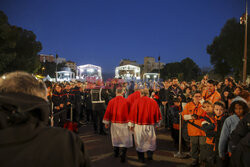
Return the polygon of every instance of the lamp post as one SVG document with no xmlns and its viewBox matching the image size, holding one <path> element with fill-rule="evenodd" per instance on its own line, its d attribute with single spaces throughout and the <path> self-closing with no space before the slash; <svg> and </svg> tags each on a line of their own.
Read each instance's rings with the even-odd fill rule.
<svg viewBox="0 0 250 167">
<path fill-rule="evenodd" d="M 57 65 L 58 54 L 56 54 L 56 73 L 55 71 L 56 75 L 55 74 L 56 77 L 55 78 L 57 83 L 57 67 L 58 63 Z"/>
<path fill-rule="evenodd" d="M 158 58 L 159 66 L 159 80 L 160 78 L 160 53 Z"/>
<path fill-rule="evenodd" d="M 248 19 L 247 4 L 247 0 L 246 1 L 246 13 L 241 17 L 240 21 L 241 25 L 242 23 L 245 24 L 245 38 L 244 51 L 243 66 L 243 84 L 246 84 L 247 72 L 247 23 Z"/>
</svg>

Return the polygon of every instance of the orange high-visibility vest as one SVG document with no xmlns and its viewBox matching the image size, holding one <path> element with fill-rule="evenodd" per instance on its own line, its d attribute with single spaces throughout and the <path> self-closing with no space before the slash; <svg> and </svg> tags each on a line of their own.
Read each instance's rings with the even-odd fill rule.
<svg viewBox="0 0 250 167">
<path fill-rule="evenodd" d="M 186 104 L 182 113 L 182 117 L 184 117 L 184 115 L 191 115 L 195 114 L 199 116 L 203 116 L 201 115 L 205 112 L 202 108 L 202 105 L 200 103 L 197 105 L 196 106 L 194 102 L 190 102 Z M 189 123 L 188 123 L 187 127 L 188 131 L 188 135 L 191 136 L 205 136 L 205 132 L 202 130 Z M 192 120 L 188 120 L 191 122 L 201 127 L 201 119 L 197 118 L 199 119 Z"/>
<path fill-rule="evenodd" d="M 203 95 L 203 99 L 206 101 L 209 101 L 213 104 L 216 102 L 221 100 L 221 96 L 219 92 L 217 91 L 215 91 L 210 94 L 208 94 L 208 90 L 206 90 L 205 92 L 204 90 L 202 97 Z"/>
</svg>

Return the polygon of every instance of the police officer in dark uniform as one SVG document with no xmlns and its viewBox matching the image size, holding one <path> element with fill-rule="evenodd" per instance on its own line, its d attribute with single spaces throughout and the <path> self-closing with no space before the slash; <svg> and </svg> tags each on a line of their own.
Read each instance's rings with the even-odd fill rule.
<svg viewBox="0 0 250 167">
<path fill-rule="evenodd" d="M 105 90 L 101 89 L 103 88 L 99 86 L 96 86 L 93 90 L 92 88 L 90 92 L 91 94 L 92 109 L 93 113 L 93 123 L 95 133 L 97 133 L 101 135 L 106 135 L 105 131 L 104 130 L 103 124 L 102 122 L 103 118 L 106 108 L 105 93 L 106 95 Z"/>
<path fill-rule="evenodd" d="M 68 83 L 66 83 L 65 88 L 63 92 L 64 96 L 65 109 L 67 113 L 67 119 L 70 119 L 71 112 L 71 108 L 73 108 L 74 100 L 75 102 L 75 97 L 73 93 L 72 94 L 71 85 Z"/>
<path fill-rule="evenodd" d="M 64 124 L 66 120 L 66 111 L 64 110 L 65 108 L 64 101 L 65 101 L 62 90 L 62 85 L 60 84 L 56 84 L 55 87 L 55 89 L 52 96 L 53 108 L 54 126 L 55 126 L 59 127 L 57 126 L 63 127 Z"/>
<path fill-rule="evenodd" d="M 91 94 L 91 90 L 89 89 L 85 89 L 84 92 L 84 102 L 86 114 L 86 120 L 88 124 L 90 121 L 93 121 L 93 116 L 92 105 Z"/>
<path fill-rule="evenodd" d="M 72 92 L 74 95 L 74 110 L 73 117 L 73 121 L 79 123 L 80 118 L 81 106 L 81 84 L 82 84 L 79 80 L 73 89 L 72 88 Z"/>
</svg>

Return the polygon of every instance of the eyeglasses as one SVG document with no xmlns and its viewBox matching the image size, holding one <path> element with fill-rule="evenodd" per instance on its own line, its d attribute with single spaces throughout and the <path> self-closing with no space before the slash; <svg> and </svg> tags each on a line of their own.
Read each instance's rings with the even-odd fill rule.
<svg viewBox="0 0 250 167">
<path fill-rule="evenodd" d="M 197 98 L 200 97 L 202 96 L 200 96 L 193 96 Z"/>
</svg>

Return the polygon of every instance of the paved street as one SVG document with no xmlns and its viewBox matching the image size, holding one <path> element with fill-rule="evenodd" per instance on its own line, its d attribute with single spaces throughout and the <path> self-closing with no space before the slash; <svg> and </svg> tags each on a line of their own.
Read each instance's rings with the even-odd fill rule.
<svg viewBox="0 0 250 167">
<path fill-rule="evenodd" d="M 116 166 L 114 167 L 123 166 L 129 166 L 133 167 L 144 166 L 151 166 L 156 167 L 160 166 L 165 167 L 163 166 L 172 167 L 186 167 L 191 162 L 190 159 L 178 159 L 173 157 L 173 154 L 177 152 L 173 145 L 173 143 L 169 132 L 167 132 L 163 129 L 157 130 L 157 149 L 154 154 L 154 160 L 150 162 L 146 161 L 145 164 L 138 162 L 137 155 L 135 148 L 128 149 L 127 156 L 127 162 L 123 164 L 120 162 L 120 158 L 114 158 L 111 144 L 111 140 L 110 135 L 105 136 L 101 136 L 93 133 L 93 127 L 89 125 L 88 126 L 84 126 L 80 128 L 80 134 L 79 134 L 81 138 L 84 142 L 89 155 L 92 162 L 92 166 L 95 167 Z"/>
</svg>

